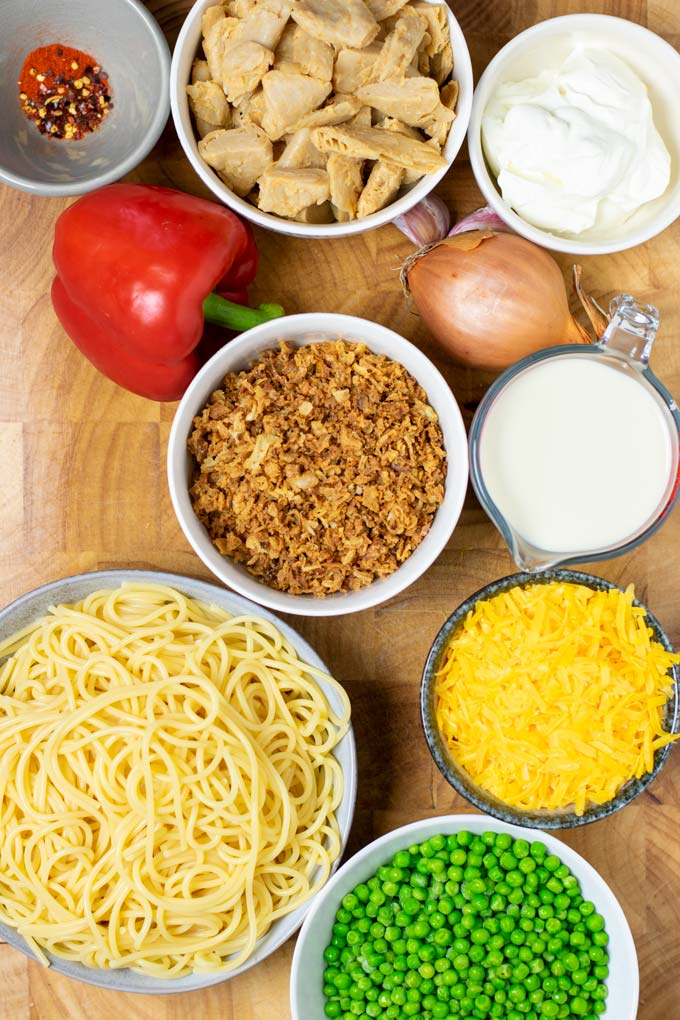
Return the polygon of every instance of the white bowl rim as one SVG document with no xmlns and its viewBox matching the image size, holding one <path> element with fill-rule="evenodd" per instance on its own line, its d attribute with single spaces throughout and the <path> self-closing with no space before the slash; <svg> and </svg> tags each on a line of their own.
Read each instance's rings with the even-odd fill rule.
<svg viewBox="0 0 680 1020">
<path fill-rule="evenodd" d="M 346 236 L 361 233 L 391 222 L 427 196 L 450 170 L 465 140 L 473 104 L 473 72 L 469 49 L 461 28 L 449 5 L 444 3 L 448 18 L 455 64 L 454 75 L 461 86 L 456 115 L 443 150 L 447 163 L 445 167 L 424 176 L 398 200 L 364 218 L 341 223 L 321 224 L 305 224 L 264 212 L 231 191 L 199 155 L 195 136 L 184 131 L 182 120 L 182 107 L 187 101 L 184 90 L 187 82 L 180 78 L 179 69 L 188 39 L 206 6 L 215 0 L 197 0 L 186 16 L 174 48 L 170 76 L 170 105 L 175 129 L 185 156 L 203 183 L 214 196 L 237 213 L 261 227 L 291 236 L 320 238 Z M 437 3 L 441 0 L 425 0 L 429 3 Z"/>
<path fill-rule="evenodd" d="M 81 195 L 119 180 L 141 163 L 158 141 L 167 121 L 170 110 L 170 78 L 171 56 L 167 41 L 158 23 L 147 7 L 138 0 L 117 0 L 126 4 L 140 17 L 154 42 L 159 60 L 160 77 L 156 110 L 148 129 L 133 150 L 127 157 L 104 172 L 93 172 L 92 177 L 72 183 L 56 183 L 44 182 L 11 172 L 0 165 L 0 181 L 22 191 L 47 197 L 67 197 Z"/>
<path fill-rule="evenodd" d="M 296 650 L 302 661 L 332 675 L 320 656 L 297 631 L 274 614 L 249 600 L 212 582 L 167 571 L 140 569 L 115 568 L 70 575 L 45 583 L 19 596 L 0 610 L 0 626 L 18 609 L 31 603 L 36 597 L 58 592 L 65 583 L 84 583 L 93 591 L 108 585 L 117 586 L 128 580 L 163 584 L 183 591 L 188 584 L 193 590 L 191 596 L 208 602 L 217 600 L 220 606 L 230 602 L 234 608 L 227 608 L 228 612 L 236 611 L 263 617 L 275 625 Z M 267 946 L 264 954 L 257 947 L 243 965 L 231 972 L 200 975 L 193 974 L 174 979 L 151 978 L 128 968 L 116 970 L 91 968 L 47 953 L 52 971 L 89 985 L 138 994 L 174 994 L 206 988 L 238 976 L 269 957 L 299 929 L 319 891 L 291 914 L 278 918 L 263 938 L 267 938 L 278 924 L 282 924 L 281 933 Z M 341 832 L 341 849 L 331 868 L 331 877 L 339 866 L 351 831 L 357 796 L 357 753 L 352 720 L 342 741 L 347 743 L 348 766 L 344 776 L 345 782 L 342 801 L 347 807 L 347 821 Z M 32 960 L 37 958 L 15 929 L 0 922 L 0 938 Z M 124 981 L 110 981 L 117 975 L 124 977 Z"/>
<path fill-rule="evenodd" d="M 642 244 L 656 236 L 673 223 L 680 215 L 680 191 L 663 215 L 659 213 L 655 221 L 637 229 L 631 236 L 611 242 L 601 241 L 580 241 L 542 230 L 525 221 L 506 204 L 494 183 L 485 161 L 481 139 L 481 121 L 487 100 L 482 93 L 502 63 L 534 37 L 560 30 L 569 31 L 582 25 L 586 28 L 598 24 L 604 27 L 616 25 L 621 29 L 649 40 L 654 45 L 667 50 L 676 60 L 680 61 L 680 53 L 662 37 L 645 26 L 614 15 L 584 12 L 563 15 L 541 21 L 516 35 L 498 51 L 487 65 L 476 86 L 468 128 L 468 152 L 475 181 L 485 200 L 504 222 L 518 234 L 546 249 L 573 255 L 596 255 L 620 252 Z"/>
<path fill-rule="evenodd" d="M 296 942 L 291 969 L 290 984 L 290 1001 L 293 1020 L 307 1020 L 299 994 L 300 977 L 304 969 L 303 960 L 307 950 L 306 944 L 309 930 L 327 898 L 332 896 L 335 889 L 355 866 L 361 864 L 377 850 L 403 838 L 403 848 L 437 833 L 457 832 L 463 829 L 478 833 L 485 831 L 507 832 L 517 839 L 533 840 L 539 839 L 569 867 L 579 880 L 584 876 L 599 887 L 599 893 L 607 902 L 608 912 L 614 915 L 617 927 L 622 936 L 628 963 L 625 972 L 630 982 L 629 990 L 631 1011 L 627 1017 L 617 1017 L 610 1020 L 636 1020 L 639 995 L 639 971 L 635 943 L 626 916 L 612 889 L 592 865 L 576 851 L 550 833 L 511 824 L 484 814 L 452 814 L 430 817 L 403 825 L 386 833 L 367 844 L 343 863 L 316 898 L 305 919 Z M 606 1012 L 601 1019 L 608 1020 Z"/>
<path fill-rule="evenodd" d="M 183 395 L 173 418 L 167 449 L 167 476 L 172 505 L 183 534 L 199 558 L 222 582 L 253 601 L 276 611 L 302 616 L 327 617 L 342 615 L 374 607 L 403 592 L 427 571 L 444 549 L 458 523 L 465 499 L 469 477 L 469 462 L 466 431 L 457 401 L 441 372 L 417 346 L 388 327 L 363 318 L 338 313 L 306 312 L 272 320 L 245 332 L 221 348 L 198 372 Z M 217 554 L 214 565 L 204 558 L 203 550 L 215 549 L 201 524 L 201 540 L 196 539 L 185 526 L 185 519 L 196 520 L 189 498 L 186 484 L 177 465 L 185 451 L 187 435 L 181 424 L 188 408 L 195 405 L 191 418 L 203 408 L 205 402 L 194 399 L 212 376 L 218 386 L 227 370 L 216 371 L 216 366 L 231 352 L 236 363 L 241 355 L 244 360 L 254 360 L 247 352 L 263 333 L 275 332 L 275 324 L 280 321 L 297 326 L 299 334 L 331 331 L 338 336 L 359 334 L 365 325 L 378 329 L 398 348 L 405 350 L 429 372 L 447 400 L 451 427 L 455 430 L 459 448 L 455 452 L 455 475 L 447 472 L 445 500 L 450 497 L 449 524 L 443 531 L 439 541 L 426 545 L 434 526 L 407 560 L 393 573 L 358 590 L 320 597 L 309 595 L 292 595 L 270 587 L 253 576 L 243 580 L 228 558 Z M 414 571 L 412 558 L 420 552 L 421 564 Z M 399 362 L 399 349 L 389 357 Z M 442 502 L 436 514 L 445 507 Z M 371 349 L 370 341 L 362 341 Z M 222 569 L 216 570 L 218 559 Z M 250 588 L 255 585 L 257 596 Z M 453 451 L 447 449 L 447 459 Z M 273 336 L 271 346 L 277 345 Z"/>
</svg>

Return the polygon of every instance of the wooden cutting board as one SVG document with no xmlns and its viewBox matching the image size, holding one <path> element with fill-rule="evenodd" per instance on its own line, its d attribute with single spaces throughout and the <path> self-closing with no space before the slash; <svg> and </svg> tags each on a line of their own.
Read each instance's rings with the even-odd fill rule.
<svg viewBox="0 0 680 1020">
<path fill-rule="evenodd" d="M 122 391 L 98 374 L 68 341 L 53 315 L 49 298 L 52 228 L 66 201 L 37 198 L 0 188 L 0 345 L 3 357 L 0 378 L 0 604 L 59 576 L 106 567 L 149 567 L 209 578 L 175 523 L 166 488 L 163 459 L 174 406 L 154 404 Z M 440 778 L 421 734 L 417 707 L 420 673 L 429 646 L 441 623 L 463 598 L 490 581 L 513 571 L 513 563 L 497 533 L 471 495 L 447 550 L 420 581 L 386 606 L 338 620 L 292 620 L 346 686 L 352 699 L 360 768 L 359 794 L 350 852 L 392 827 L 427 816 L 472 809 Z M 618 895 L 633 930 L 640 959 L 641 997 L 639 1020 L 680 1020 L 680 752 L 676 750 L 652 788 L 615 817 L 563 836 L 596 867 Z M 489 379 L 453 367 L 433 345 L 418 318 L 407 309 L 398 284 L 398 268 L 412 246 L 394 227 L 351 238 L 317 242 L 256 231 L 262 261 L 254 297 L 281 301 L 287 311 L 336 310 L 375 319 L 411 339 L 433 358 L 452 386 L 468 420 Z M 33 963 L 8 946 L 0 944 L 0 1020 L 289 1020 L 288 982 L 293 940 L 261 966 L 204 992 L 154 998 L 111 993 L 72 982 Z M 603 305 L 622 289 L 659 306 L 663 323 L 653 354 L 653 367 L 676 396 L 680 396 L 680 222 L 652 242 L 620 255 L 583 259 L 584 281 Z M 646 25 L 676 45 L 680 44 L 680 3 L 671 0 L 462 0 L 452 5 L 469 42 L 477 78 L 492 55 L 516 33 L 545 18 L 587 10 L 622 16 Z M 593 567 L 596 572 L 623 586 L 634 581 L 638 595 L 659 617 L 676 646 L 680 646 L 680 508 L 661 531 L 630 556 Z M 208 195 L 186 161 L 170 124 L 152 155 L 128 178 Z M 439 191 L 460 215 L 481 205 L 464 149 Z M 190 1 L 152 0 L 149 4 L 173 44 Z M 571 260 L 560 259 L 566 274 Z"/>
</svg>

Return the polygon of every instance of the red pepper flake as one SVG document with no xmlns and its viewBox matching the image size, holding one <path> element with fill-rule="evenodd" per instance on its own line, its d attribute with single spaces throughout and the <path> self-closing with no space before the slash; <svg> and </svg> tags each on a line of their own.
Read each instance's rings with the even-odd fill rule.
<svg viewBox="0 0 680 1020">
<path fill-rule="evenodd" d="M 53 44 L 33 50 L 25 59 L 18 83 L 21 107 L 26 116 L 35 122 L 40 132 L 52 138 L 78 140 L 99 127 L 104 116 L 113 106 L 108 76 L 94 58 L 85 52 L 60 44 Z M 62 118 L 56 122 L 46 118 L 46 107 L 49 103 L 50 118 Z"/>
</svg>

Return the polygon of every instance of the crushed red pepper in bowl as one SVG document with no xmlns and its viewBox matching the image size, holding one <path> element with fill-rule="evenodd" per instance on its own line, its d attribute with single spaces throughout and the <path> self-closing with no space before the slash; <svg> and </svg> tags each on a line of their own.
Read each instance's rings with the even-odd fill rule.
<svg viewBox="0 0 680 1020">
<path fill-rule="evenodd" d="M 61 44 L 51 44 L 32 50 L 25 59 L 18 82 L 19 96 L 23 111 L 30 120 L 34 121 L 41 133 L 56 139 L 79 140 L 98 128 L 106 114 L 113 106 L 108 76 L 94 58 L 83 51 Z"/>
</svg>

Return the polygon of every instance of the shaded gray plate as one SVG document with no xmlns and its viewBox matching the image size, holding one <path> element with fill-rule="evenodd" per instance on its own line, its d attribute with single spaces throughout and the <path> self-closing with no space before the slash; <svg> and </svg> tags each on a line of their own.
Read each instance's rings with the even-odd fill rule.
<svg viewBox="0 0 680 1020">
<path fill-rule="evenodd" d="M 20 597 L 0 612 L 0 642 L 46 613 L 52 605 L 77 602 L 98 589 L 118 587 L 124 581 L 150 582 L 172 586 L 188 596 L 220 607 L 234 614 L 250 614 L 271 620 L 296 650 L 302 661 L 329 673 L 327 667 L 306 641 L 278 617 L 244 598 L 216 585 L 171 573 L 140 570 L 108 570 L 77 575 L 52 582 Z M 152 994 L 185 992 L 214 985 L 237 975 L 265 959 L 287 940 L 300 926 L 314 897 L 306 903 L 274 922 L 268 933 L 259 940 L 251 957 L 240 967 L 228 973 L 216 973 L 164 979 L 143 975 L 128 968 L 117 970 L 95 969 L 48 954 L 54 971 L 90 984 L 120 991 Z M 354 735 L 352 726 L 335 749 L 335 755 L 343 770 L 345 785 L 343 798 L 336 814 L 341 834 L 342 850 L 332 870 L 338 865 L 350 831 L 355 806 L 357 773 Z M 0 938 L 35 960 L 34 954 L 16 930 L 0 923 Z M 318 681 L 332 707 L 337 711 L 341 707 L 337 695 L 329 685 Z"/>
</svg>

